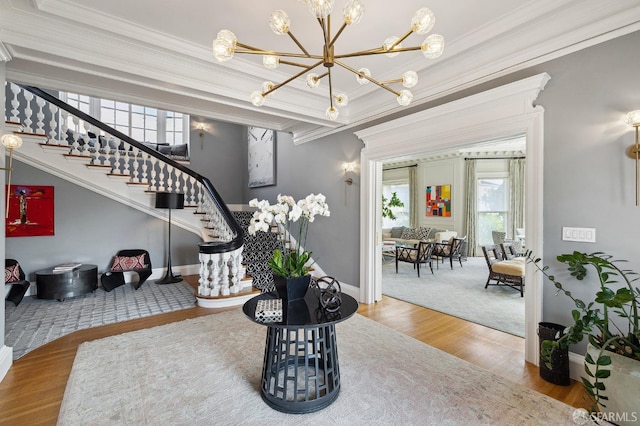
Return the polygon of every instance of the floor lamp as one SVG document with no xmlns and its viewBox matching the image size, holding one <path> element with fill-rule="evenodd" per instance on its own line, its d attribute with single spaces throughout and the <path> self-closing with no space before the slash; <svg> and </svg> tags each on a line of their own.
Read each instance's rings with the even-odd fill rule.
<svg viewBox="0 0 640 426">
<path fill-rule="evenodd" d="M 171 262 L 171 209 L 184 209 L 184 193 L 157 192 L 156 195 L 155 208 L 164 209 L 169 209 L 168 234 L 168 253 L 167 270 L 165 276 L 159 280 L 156 281 L 157 284 L 168 284 L 182 281 L 181 275 L 174 275 L 172 271 Z"/>
</svg>

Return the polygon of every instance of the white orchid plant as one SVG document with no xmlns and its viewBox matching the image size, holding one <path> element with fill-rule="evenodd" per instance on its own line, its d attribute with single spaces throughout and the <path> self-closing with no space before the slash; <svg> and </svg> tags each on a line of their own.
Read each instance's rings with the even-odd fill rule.
<svg viewBox="0 0 640 426">
<path fill-rule="evenodd" d="M 285 278 L 301 277 L 307 275 L 312 268 L 313 262 L 310 263 L 312 253 L 305 250 L 307 234 L 309 223 L 314 222 L 316 216 L 331 216 L 324 194 L 311 194 L 296 202 L 293 197 L 279 194 L 277 198 L 277 204 L 270 205 L 268 201 L 254 199 L 249 202 L 249 206 L 259 208 L 254 214 L 248 229 L 249 234 L 254 235 L 258 232 L 270 232 L 273 224 L 277 225 L 279 239 L 281 247 L 275 251 L 269 265 L 274 273 Z M 288 243 L 291 237 L 295 237 L 295 244 Z"/>
</svg>

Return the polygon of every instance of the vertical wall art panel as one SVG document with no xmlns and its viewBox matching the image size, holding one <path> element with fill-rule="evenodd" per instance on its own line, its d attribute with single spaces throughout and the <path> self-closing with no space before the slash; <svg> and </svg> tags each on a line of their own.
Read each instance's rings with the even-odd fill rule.
<svg viewBox="0 0 640 426">
<path fill-rule="evenodd" d="M 6 221 L 6 237 L 12 237 L 41 236 L 50 236 L 54 235 L 54 186 L 40 186 L 12 185 L 7 189 L 10 191 L 9 198 L 9 215 Z"/>
<path fill-rule="evenodd" d="M 441 185 L 439 186 L 428 186 L 426 189 L 426 216 L 447 217 L 451 217 L 451 185 Z"/>
</svg>

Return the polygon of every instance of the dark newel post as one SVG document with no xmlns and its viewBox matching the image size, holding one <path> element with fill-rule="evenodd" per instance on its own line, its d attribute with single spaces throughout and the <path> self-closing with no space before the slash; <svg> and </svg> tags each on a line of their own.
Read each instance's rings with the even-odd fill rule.
<svg viewBox="0 0 640 426">
<path fill-rule="evenodd" d="M 165 276 L 155 282 L 159 284 L 168 284 L 183 281 L 180 275 L 174 275 L 172 271 L 171 262 L 171 209 L 184 209 L 184 194 L 180 193 L 162 192 L 158 192 L 156 195 L 156 199 L 155 208 L 169 209 L 168 236 L 168 251 L 167 270 Z"/>
</svg>

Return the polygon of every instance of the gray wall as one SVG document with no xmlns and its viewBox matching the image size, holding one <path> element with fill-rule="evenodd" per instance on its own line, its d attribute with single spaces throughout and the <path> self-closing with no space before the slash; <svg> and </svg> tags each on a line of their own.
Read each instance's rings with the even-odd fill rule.
<svg viewBox="0 0 640 426">
<path fill-rule="evenodd" d="M 359 286 L 359 198 L 360 194 L 359 159 L 363 143 L 350 132 L 345 132 L 301 145 L 295 146 L 290 134 L 277 132 L 277 141 L 276 186 L 248 189 L 248 173 L 245 160 L 244 171 L 245 202 L 255 198 L 268 200 L 274 204 L 278 194 L 291 195 L 297 200 L 313 193 L 321 193 L 325 195 L 331 213 L 330 217 L 317 218 L 309 228 L 306 249 L 312 251 L 314 258 L 327 275 L 332 276 L 345 283 Z M 344 176 L 342 166 L 343 162 L 356 162 L 358 166 L 356 172 L 349 175 L 354 181 L 353 185 L 347 187 L 347 205 L 345 205 Z M 247 143 L 245 135 L 244 149 L 246 158 Z"/>
<path fill-rule="evenodd" d="M 31 282 L 35 281 L 35 271 L 62 263 L 73 262 L 93 263 L 98 265 L 99 272 L 106 271 L 112 257 L 120 249 L 141 248 L 149 250 L 154 269 L 166 266 L 167 222 L 158 219 L 20 162 L 15 161 L 11 184 L 34 185 L 48 185 L 54 187 L 55 203 L 54 210 L 55 236 L 21 237 L 5 238 L 6 257 L 18 259 Z M 172 266 L 198 263 L 198 236 L 180 228 L 172 227 Z"/>
</svg>

